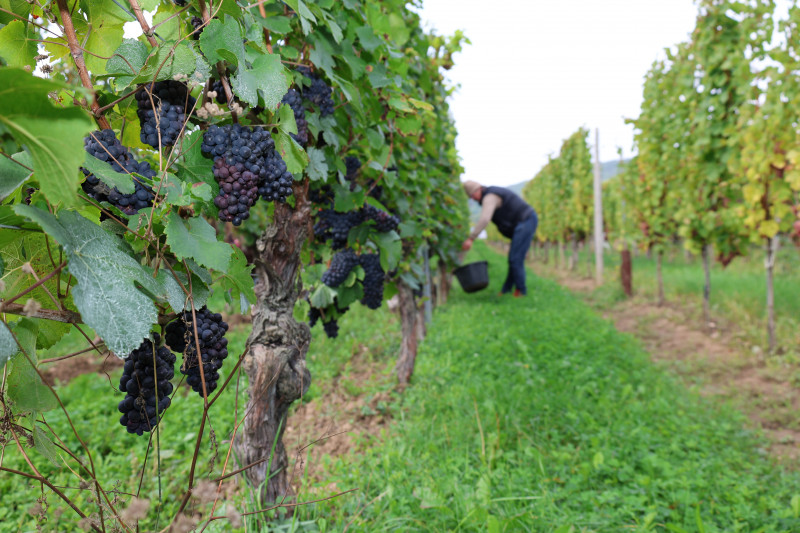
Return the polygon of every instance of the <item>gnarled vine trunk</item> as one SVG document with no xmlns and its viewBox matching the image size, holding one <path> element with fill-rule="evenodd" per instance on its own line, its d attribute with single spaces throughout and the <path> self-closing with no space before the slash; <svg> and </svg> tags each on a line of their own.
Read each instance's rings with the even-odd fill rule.
<svg viewBox="0 0 800 533">
<path fill-rule="evenodd" d="M 246 475 L 253 487 L 261 487 L 261 503 L 279 502 L 291 495 L 287 453 L 282 441 L 288 408 L 308 390 L 311 379 L 305 360 L 310 341 L 310 330 L 307 324 L 297 322 L 293 317 L 293 310 L 301 289 L 299 279 L 300 253 L 307 235 L 309 210 L 303 196 L 294 210 L 283 204 L 276 205 L 273 223 L 268 226 L 256 243 L 257 255 L 255 266 L 257 303 L 252 316 L 252 330 L 247 342 L 248 351 L 241 366 L 249 378 L 249 394 L 244 422 L 237 434 L 234 446 L 241 465 L 245 466 L 267 458 L 275 446 L 272 458 L 246 470 Z"/>
<path fill-rule="evenodd" d="M 396 366 L 396 371 L 400 384 L 407 384 L 413 372 L 417 353 L 420 332 L 418 322 L 420 318 L 412 289 L 403 282 L 398 282 L 398 299 L 399 303 L 398 307 L 401 319 L 402 339 L 400 352 Z"/>
<path fill-rule="evenodd" d="M 446 304 L 449 294 L 452 282 L 451 274 L 445 261 L 440 258 L 438 265 L 439 274 L 438 278 L 437 295 L 437 307 Z"/>
</svg>

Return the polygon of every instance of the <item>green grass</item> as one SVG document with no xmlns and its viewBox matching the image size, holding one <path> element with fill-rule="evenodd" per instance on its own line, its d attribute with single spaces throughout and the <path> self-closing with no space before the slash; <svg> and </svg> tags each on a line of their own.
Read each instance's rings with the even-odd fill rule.
<svg viewBox="0 0 800 533">
<path fill-rule="evenodd" d="M 362 455 L 339 458 L 331 463 L 331 480 L 339 491 L 359 487 L 360 493 L 304 509 L 306 516 L 324 516 L 331 531 L 438 531 L 653 531 L 692 532 L 800 531 L 800 475 L 779 470 L 761 451 L 762 440 L 746 429 L 742 415 L 708 403 L 653 366 L 639 346 L 554 283 L 530 276 L 530 296 L 523 300 L 495 296 L 506 269 L 502 257 L 492 256 L 490 268 L 493 284 L 488 290 L 468 296 L 457 290 L 446 308 L 437 310 L 421 349 L 412 385 L 404 394 L 401 413 L 386 440 Z"/>
<path fill-rule="evenodd" d="M 717 262 L 712 262 L 711 279 L 711 313 L 725 320 L 733 322 L 740 331 L 740 336 L 750 344 L 766 351 L 766 275 L 764 265 L 764 250 L 754 246 L 747 257 L 738 257 L 725 269 Z M 800 342 L 800 254 L 790 243 L 780 248 L 776 261 L 774 286 L 778 344 L 792 362 L 800 361 L 798 350 Z M 704 279 L 702 263 L 699 257 L 685 258 L 682 249 L 676 246 L 666 252 L 663 267 L 664 290 L 667 300 L 689 303 L 695 310 L 698 321 L 702 316 L 702 299 Z M 635 294 L 655 299 L 657 292 L 656 257 L 648 258 L 643 254 L 636 254 L 632 261 L 634 289 Z M 600 299 L 609 298 L 607 303 L 613 303 L 621 297 L 618 278 L 620 256 L 619 252 L 606 252 L 604 256 L 606 279 Z M 592 250 L 582 250 L 576 272 L 582 275 L 586 270 L 586 262 Z M 554 267 L 551 254 L 550 268 Z"/>
<path fill-rule="evenodd" d="M 652 363 L 633 338 L 619 333 L 583 303 L 553 282 L 529 275 L 529 296 L 521 299 L 496 296 L 506 268 L 504 258 L 477 244 L 472 256 L 490 260 L 491 287 L 468 296 L 455 286 L 448 305 L 437 310 L 420 349 L 412 383 L 389 409 L 395 421 L 379 435 L 362 438 L 362 452 L 322 460 L 326 468 L 320 481 L 306 480 L 301 502 L 357 487 L 357 492 L 301 508 L 296 519 L 270 525 L 269 531 L 493 531 L 580 532 L 656 531 L 681 533 L 800 531 L 800 474 L 782 470 L 765 456 L 763 439 L 746 428 L 746 419 L 734 411 L 700 398 Z M 368 395 L 385 391 L 386 384 L 357 382 L 348 377 L 353 352 L 361 354 L 389 373 L 399 344 L 398 321 L 384 309 L 376 314 L 356 307 L 343 318 L 340 340 L 328 341 L 317 326 L 308 361 L 314 380 L 309 397 L 322 401 L 335 384 Z M 144 439 L 126 435 L 117 422 L 116 398 L 104 376 L 86 375 L 59 389 L 95 456 L 101 480 L 129 490 L 142 463 Z M 165 515 L 174 510 L 183 488 L 200 412 L 196 396 L 177 399 L 167 412 L 161 439 L 161 480 Z M 28 513 L 40 489 L 4 472 L 0 477 L 0 531 L 35 531 L 35 522 Z M 221 450 L 231 427 L 234 395 L 230 392 L 211 413 Z M 69 510 L 56 519 L 56 509 L 65 507 L 51 494 L 45 531 L 78 531 L 77 520 Z M 65 469 L 44 467 L 46 474 L 60 486 L 78 485 Z M 152 461 L 146 472 L 144 495 L 157 499 L 157 470 Z M 227 503 L 242 511 L 256 508 L 245 491 L 238 491 Z M 200 477 L 209 477 L 210 447 L 205 444 L 200 458 Z M 54 411 L 46 416 L 60 435 L 68 435 L 65 421 Z M 6 447 L 4 466 L 25 469 L 10 445 Z M 231 342 L 233 354 L 243 346 L 247 331 L 237 330 Z M 90 493 L 66 488 L 83 506 Z M 141 526 L 144 531 L 155 529 L 154 511 Z M 212 531 L 230 530 L 220 520 Z M 604 298 L 616 298 L 613 289 Z"/>
<path fill-rule="evenodd" d="M 106 490 L 114 488 L 123 492 L 136 492 L 147 445 L 147 434 L 141 437 L 128 434 L 118 421 L 117 405 L 123 395 L 115 391 L 121 373 L 119 369 L 109 375 L 85 374 L 56 389 L 79 434 L 85 440 L 94 459 L 98 478 Z M 142 497 L 152 501 L 150 513 L 140 524 L 141 531 L 152 531 L 166 526 L 165 519 L 173 516 L 185 489 L 202 411 L 202 400 L 190 389 L 183 387 L 176 393 L 160 427 L 160 467 L 152 452 L 145 470 Z M 385 307 L 376 312 L 356 306 L 342 318 L 339 339 L 327 340 L 319 324 L 312 331 L 313 340 L 307 359 L 313 382 L 305 401 L 321 397 L 330 389 L 333 378 L 347 376 L 352 353 L 366 352 L 367 358 L 391 361 L 399 344 L 399 325 Z M 197 479 L 213 479 L 221 474 L 221 467 L 228 449 L 227 442 L 234 426 L 235 386 L 230 386 L 210 410 L 210 428 L 207 426 L 197 465 Z M 0 475 L 0 532 L 36 531 L 36 522 L 29 512 L 42 492 L 38 484 L 3 471 Z M 50 463 L 33 447 L 28 452 L 39 470 L 83 509 L 91 511 L 95 507 L 87 502 L 93 493 L 79 488 L 80 481 L 61 464 L 57 466 Z M 47 522 L 43 524 L 43 531 L 66 532 L 87 530 L 78 524 L 78 517 L 55 494 L 48 494 Z M 45 419 L 68 448 L 86 459 L 62 411 L 45 412 Z M 40 358 L 58 356 L 82 349 L 86 342 L 81 335 L 72 333 Z M 4 467 L 30 472 L 12 440 L 5 447 L 2 463 Z M 228 333 L 231 358 L 242 352 L 250 327 L 239 326 Z M 228 503 L 241 512 L 258 508 L 246 490 L 239 490 L 234 499 Z M 244 376 L 240 382 L 239 417 L 246 398 L 247 380 Z M 205 531 L 232 531 L 225 521 L 217 521 Z M 214 430 L 218 445 L 216 449 L 210 444 L 209 429 Z M 221 372 L 223 382 L 232 363 L 229 359 Z M 158 522 L 159 482 L 161 495 L 160 518 Z M 287 522 L 280 530 L 290 530 L 293 522 Z M 227 473 L 238 466 L 232 463 Z M 216 512 L 226 513 L 224 506 Z M 70 461 L 70 466 L 75 469 L 75 461 Z M 176 363 L 176 383 L 179 376 Z"/>
</svg>

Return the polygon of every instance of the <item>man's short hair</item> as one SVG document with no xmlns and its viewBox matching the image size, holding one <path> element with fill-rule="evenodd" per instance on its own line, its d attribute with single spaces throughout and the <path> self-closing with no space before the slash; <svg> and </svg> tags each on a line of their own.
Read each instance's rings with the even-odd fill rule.
<svg viewBox="0 0 800 533">
<path fill-rule="evenodd" d="M 472 196 L 472 194 L 481 188 L 481 185 L 474 181 L 468 180 L 463 183 L 463 186 L 468 196 Z"/>
</svg>

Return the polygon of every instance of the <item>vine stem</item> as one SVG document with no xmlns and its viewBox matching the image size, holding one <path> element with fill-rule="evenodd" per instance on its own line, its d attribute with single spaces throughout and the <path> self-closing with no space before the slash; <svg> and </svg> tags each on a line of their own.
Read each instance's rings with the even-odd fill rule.
<svg viewBox="0 0 800 533">
<path fill-rule="evenodd" d="M 153 36 L 153 32 L 149 25 L 144 17 L 142 9 L 137 0 L 129 0 L 128 2 L 132 9 L 136 18 L 140 25 L 150 45 L 155 48 L 158 44 Z"/>
<path fill-rule="evenodd" d="M 82 84 L 92 94 L 92 99 L 91 108 L 97 123 L 101 129 L 110 129 L 110 125 L 106 118 L 102 115 L 98 116 L 99 105 L 97 101 L 95 92 L 84 59 L 82 49 L 78 42 L 70 11 L 65 0 L 57 0 L 57 3 L 64 27 L 64 31 L 68 42 L 72 57 L 79 74 Z"/>
<path fill-rule="evenodd" d="M 231 107 L 234 101 L 230 86 L 225 72 L 225 68 L 223 62 L 220 61 L 215 65 L 229 105 Z M 205 0 L 199 0 L 199 7 L 204 24 L 208 24 L 211 18 L 207 5 Z M 232 119 L 234 123 L 238 124 L 238 118 L 235 111 L 231 110 Z"/>
<path fill-rule="evenodd" d="M 5 312 L 13 302 L 31 292 L 49 280 L 58 273 L 66 266 L 67 262 L 63 261 L 60 265 L 47 275 L 16 295 L 0 303 L 0 312 Z"/>
</svg>

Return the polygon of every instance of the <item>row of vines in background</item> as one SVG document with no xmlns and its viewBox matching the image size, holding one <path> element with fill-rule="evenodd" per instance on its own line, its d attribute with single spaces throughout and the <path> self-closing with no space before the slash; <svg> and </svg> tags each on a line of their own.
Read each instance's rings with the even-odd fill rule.
<svg viewBox="0 0 800 533">
<path fill-rule="evenodd" d="M 257 2 L 235 1 L 0 0 L 0 228 L 0 365 L 3 369 L 0 471 L 30 479 L 43 506 L 30 520 L 41 525 L 67 509 L 80 528 L 98 531 L 202 527 L 224 519 L 237 523 L 236 512 L 220 515 L 223 480 L 236 472 L 244 476 L 265 506 L 292 504 L 289 464 L 282 438 L 289 406 L 306 392 L 312 376 L 304 361 L 312 333 L 338 336 L 338 318 L 355 304 L 375 309 L 397 292 L 403 321 L 403 345 L 397 369 L 401 383 L 410 380 L 420 332 L 419 296 L 430 260 L 445 274 L 454 264 L 467 228 L 467 209 L 459 178 L 461 173 L 444 75 L 465 39 L 460 33 L 448 39 L 423 30 L 418 14 L 400 0 L 374 0 Z M 100 465 L 73 424 L 71 435 L 56 434 L 47 422 L 49 416 L 70 416 L 54 389 L 43 382 L 37 351 L 49 349 L 73 329 L 86 338 L 86 349 L 59 358 L 111 352 L 126 361 L 121 380 L 98 403 L 119 404 L 122 448 L 135 450 L 143 464 L 133 486 L 109 488 Z M 147 461 L 159 461 L 158 427 L 191 410 L 199 415 L 194 454 L 183 494 L 162 495 L 159 480 L 144 477 Z M 248 377 L 248 403 L 216 416 L 234 419 L 217 469 L 201 474 L 196 466 L 200 447 L 218 446 L 209 412 L 222 394 L 232 394 L 239 375 Z M 245 353 L 228 354 L 225 323 L 219 310 L 206 308 L 211 293 L 224 294 L 229 306 L 253 317 Z M 49 481 L 61 472 L 73 472 L 73 484 L 92 495 L 80 498 Z M 140 37 L 123 39 L 123 24 L 139 23 Z M 212 496 L 199 500 L 191 495 L 205 482 Z M 184 382 L 197 394 L 176 395 Z"/>
<path fill-rule="evenodd" d="M 645 79 L 640 117 L 628 121 L 634 126 L 636 157 L 624 164 L 619 174 L 604 184 L 604 228 L 608 241 L 621 251 L 633 245 L 656 254 L 660 302 L 664 300 L 660 265 L 666 245 L 680 241 L 691 253 L 702 256 L 704 268 L 704 314 L 708 318 L 711 292 L 710 262 L 714 258 L 725 267 L 738 256 L 750 253 L 755 243 L 763 246 L 766 260 L 768 350 L 776 350 L 773 279 L 775 256 L 781 235 L 800 244 L 800 129 L 797 119 L 800 95 L 798 32 L 800 28 L 800 9 L 793 2 L 786 17 L 779 20 L 773 0 L 728 1 L 708 0 L 701 1 L 695 27 L 689 40 L 666 50 L 664 59 L 654 62 Z M 564 156 L 563 148 L 527 187 L 526 198 L 552 217 L 548 225 L 545 216 L 538 236 L 542 241 L 562 243 L 582 235 L 569 218 L 582 200 L 569 187 L 582 188 L 589 177 Z"/>
</svg>

